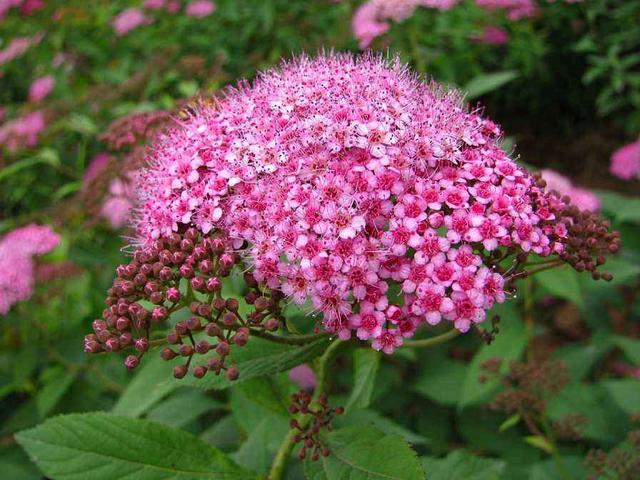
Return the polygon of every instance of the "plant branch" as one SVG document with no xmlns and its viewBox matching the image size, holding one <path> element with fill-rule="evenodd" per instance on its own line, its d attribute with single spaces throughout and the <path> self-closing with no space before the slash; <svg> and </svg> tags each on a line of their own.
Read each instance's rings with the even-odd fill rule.
<svg viewBox="0 0 640 480">
<path fill-rule="evenodd" d="M 295 443 L 294 438 L 296 434 L 296 429 L 290 429 L 283 441 L 273 461 L 267 480 L 281 480 L 288 459 Z M 317 380 L 312 399 L 310 405 L 315 405 L 318 399 L 324 390 L 326 380 L 327 366 L 332 357 L 335 352 L 344 342 L 335 339 L 327 348 L 317 362 L 316 371 Z M 301 414 L 297 416 L 297 420 L 301 428 L 305 428 L 311 420 L 311 415 L 303 415 Z"/>
<path fill-rule="evenodd" d="M 460 334 L 460 331 L 454 328 L 443 334 L 433 337 L 424 339 L 416 340 L 405 341 L 402 347 L 421 348 L 428 348 L 445 342 L 456 337 Z"/>
<path fill-rule="evenodd" d="M 302 345 L 307 344 L 328 336 L 328 333 L 305 335 L 294 335 L 284 336 L 274 335 L 261 330 L 251 329 L 251 335 L 265 339 L 277 343 L 293 345 Z"/>
</svg>

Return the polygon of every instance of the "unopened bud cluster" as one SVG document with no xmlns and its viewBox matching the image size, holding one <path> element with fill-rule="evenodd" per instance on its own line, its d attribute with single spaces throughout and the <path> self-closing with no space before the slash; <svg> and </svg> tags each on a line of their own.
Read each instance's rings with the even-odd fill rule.
<svg viewBox="0 0 640 480">
<path fill-rule="evenodd" d="M 161 357 L 168 361 L 181 356 L 186 362 L 173 368 L 175 378 L 183 378 L 191 367 L 194 377 L 202 378 L 210 371 L 216 374 L 224 373 L 230 381 L 239 377 L 238 367 L 226 364 L 233 346 L 242 347 L 247 344 L 252 329 L 276 330 L 279 326 L 278 317 L 280 312 L 278 302 L 281 297 L 264 290 L 250 274 L 245 274 L 245 282 L 249 291 L 243 300 L 254 309 L 244 317 L 239 313 L 240 303 L 236 298 L 224 298 L 222 291 L 222 280 L 229 275 L 239 259 L 230 249 L 229 241 L 221 236 L 202 236 L 194 229 L 187 229 L 183 234 L 175 233 L 137 251 L 128 265 L 120 265 L 116 270 L 117 277 L 108 293 L 103 318 L 93 322 L 94 333 L 85 337 L 85 352 L 96 353 L 133 349 L 135 353 L 128 355 L 124 362 L 127 368 L 134 369 L 152 344 L 151 335 L 154 327 L 165 323 L 173 312 L 187 308 L 191 316 L 186 320 L 177 322 L 166 336 L 167 346 L 161 350 Z M 206 359 L 192 366 L 198 357 Z"/>
<path fill-rule="evenodd" d="M 289 412 L 293 414 L 299 413 L 305 416 L 311 416 L 311 422 L 303 422 L 293 418 L 290 422 L 290 427 L 299 431 L 294 437 L 295 443 L 303 443 L 299 453 L 299 459 L 304 460 L 310 453 L 312 461 L 317 461 L 321 455 L 325 457 L 329 455 L 329 449 L 321 441 L 318 435 L 322 429 L 331 430 L 333 418 L 337 415 L 341 415 L 345 410 L 341 407 L 337 407 L 333 408 L 329 406 L 326 395 L 320 395 L 315 405 L 311 405 L 312 401 L 312 397 L 310 393 L 305 390 L 301 390 L 291 396 L 292 403 L 289 407 Z"/>
</svg>

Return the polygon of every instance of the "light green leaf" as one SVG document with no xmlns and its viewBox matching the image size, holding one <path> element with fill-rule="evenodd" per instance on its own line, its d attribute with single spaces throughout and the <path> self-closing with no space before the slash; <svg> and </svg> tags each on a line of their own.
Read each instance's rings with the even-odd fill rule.
<svg viewBox="0 0 640 480">
<path fill-rule="evenodd" d="M 458 450 L 452 452 L 444 458 L 438 459 L 423 456 L 422 461 L 428 480 L 465 480 L 469 479 L 478 480 L 496 480 L 500 479 L 506 465 L 504 461 L 495 459 L 477 457 L 469 452 Z"/>
<path fill-rule="evenodd" d="M 613 336 L 612 340 L 615 345 L 619 347 L 630 360 L 636 365 L 640 365 L 640 340 L 632 338 L 620 336 Z"/>
<path fill-rule="evenodd" d="M 469 81 L 463 88 L 467 93 L 467 99 L 473 99 L 490 92 L 496 90 L 502 86 L 515 79 L 519 74 L 515 71 L 500 71 L 502 72 L 497 72 L 480 75 Z"/>
<path fill-rule="evenodd" d="M 640 411 L 640 382 L 636 379 L 621 379 L 617 380 L 608 380 L 600 382 L 599 384 L 605 391 L 609 393 L 615 402 L 623 411 L 629 415 Z"/>
<path fill-rule="evenodd" d="M 492 358 L 502 358 L 501 372 L 507 371 L 509 361 L 520 358 L 526 345 L 527 339 L 526 331 L 514 304 L 502 304 L 491 313 L 499 313 L 501 317 L 500 332 L 491 344 L 481 346 L 473 358 L 467 370 L 462 389 L 459 406 L 461 408 L 480 403 L 496 391 L 499 386 L 499 379 L 491 378 L 482 383 L 478 380 L 481 375 L 481 365 L 486 361 Z"/>
<path fill-rule="evenodd" d="M 61 367 L 55 367 L 44 371 L 43 376 L 44 387 L 38 393 L 36 400 L 37 407 L 39 415 L 44 418 L 56 405 L 60 401 L 75 379 L 75 373 L 70 372 Z"/>
<path fill-rule="evenodd" d="M 583 307 L 584 301 L 578 279 L 578 273 L 569 267 L 563 267 L 555 269 L 543 271 L 536 274 L 534 278 L 548 293 L 557 297 L 568 300 L 579 307 Z"/>
<path fill-rule="evenodd" d="M 521 418 L 520 414 L 514 414 L 509 417 L 503 422 L 501 424 L 498 430 L 500 432 L 501 432 L 505 431 L 519 423 L 519 422 Z"/>
<path fill-rule="evenodd" d="M 341 428 L 351 426 L 372 426 L 387 434 L 399 436 L 411 444 L 417 445 L 426 443 L 425 438 L 398 424 L 390 418 L 383 416 L 374 410 L 364 409 L 355 409 L 350 411 L 343 416 L 336 417 L 334 423 L 337 428 Z"/>
<path fill-rule="evenodd" d="M 369 406 L 380 362 L 380 353 L 372 349 L 366 349 L 360 348 L 354 350 L 353 354 L 354 368 L 354 386 L 346 406 L 347 411 L 354 408 L 365 408 Z"/>
<path fill-rule="evenodd" d="M 75 414 L 55 417 L 36 427 L 17 434 L 16 439 L 46 476 L 60 480 L 109 480 L 128 477 L 138 480 L 186 479 L 256 479 L 256 475 L 241 468 L 224 454 L 190 434 L 147 421 L 101 413 Z"/>
<path fill-rule="evenodd" d="M 171 363 L 164 360 L 155 352 L 150 355 L 145 356 L 145 360 L 142 364 L 134 378 L 129 384 L 112 409 L 113 414 L 135 417 L 142 415 L 164 397 L 181 385 L 176 382 L 168 382 L 167 379 L 171 374 Z"/>
<path fill-rule="evenodd" d="M 270 341 L 258 338 L 252 338 L 246 346 L 241 348 L 234 348 L 226 361 L 228 365 L 237 365 L 240 373 L 238 380 L 231 382 L 223 375 L 207 375 L 202 380 L 189 377 L 182 380 L 173 380 L 169 383 L 176 385 L 189 385 L 209 389 L 223 389 L 243 381 L 262 376 L 271 375 L 288 370 L 302 363 L 307 362 L 320 355 L 326 348 L 329 343 L 329 339 L 325 337 L 310 343 L 300 346 L 275 343 Z"/>
<path fill-rule="evenodd" d="M 553 454 L 555 450 L 554 446 L 545 438 L 541 436 L 524 436 L 524 441 L 529 444 L 550 454 Z"/>
<path fill-rule="evenodd" d="M 224 405 L 198 389 L 187 387 L 174 392 L 166 399 L 159 403 L 149 411 L 146 417 L 149 420 L 155 421 L 174 428 L 181 428 L 193 421 L 205 413 L 212 410 L 221 408 Z"/>
<path fill-rule="evenodd" d="M 338 479 L 361 480 L 424 480 L 425 475 L 416 453 L 400 437 L 385 434 L 381 431 L 372 427 L 349 427 L 320 435 L 330 451 L 330 456 L 321 458 L 317 463 L 322 465 L 315 465 L 310 461 L 305 462 L 305 472 L 307 477 L 316 480 L 326 479 L 331 480 Z"/>
<path fill-rule="evenodd" d="M 415 383 L 414 387 L 417 392 L 438 403 L 445 405 L 456 405 L 459 401 L 468 367 L 468 364 L 461 362 L 452 360 L 443 355 L 436 357 L 429 357 L 429 360 L 420 366 L 420 375 Z"/>
</svg>

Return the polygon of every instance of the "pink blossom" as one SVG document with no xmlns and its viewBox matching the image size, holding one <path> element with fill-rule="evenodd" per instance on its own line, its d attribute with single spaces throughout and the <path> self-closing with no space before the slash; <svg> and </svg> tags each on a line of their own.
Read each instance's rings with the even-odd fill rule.
<svg viewBox="0 0 640 480">
<path fill-rule="evenodd" d="M 55 81 L 52 75 L 46 75 L 35 80 L 31 85 L 29 91 L 29 101 L 36 103 L 38 103 L 48 96 L 54 88 Z"/>
<path fill-rule="evenodd" d="M 538 7 L 534 0 L 475 0 L 477 5 L 489 11 L 503 10 L 508 18 L 511 20 L 518 20 L 522 18 L 533 17 L 538 13 Z"/>
<path fill-rule="evenodd" d="M 11 41 L 7 47 L 0 51 L 0 65 L 1 65 L 21 56 L 32 46 L 40 42 L 43 35 L 39 33 L 31 37 L 17 37 L 11 40 Z"/>
<path fill-rule="evenodd" d="M 138 8 L 128 8 L 121 12 L 112 19 L 112 25 L 118 36 L 121 36 L 133 30 L 142 25 L 149 23 L 150 19 Z"/>
<path fill-rule="evenodd" d="M 185 12 L 188 16 L 197 17 L 205 17 L 211 15 L 215 10 L 215 5 L 212 1 L 208 0 L 196 0 L 189 3 L 186 8 Z"/>
<path fill-rule="evenodd" d="M 91 160 L 88 165 L 83 178 L 83 182 L 86 187 L 90 182 L 96 178 L 102 173 L 109 163 L 110 157 L 106 152 L 102 152 L 95 155 Z"/>
<path fill-rule="evenodd" d="M 302 388 L 308 390 L 313 389 L 316 385 L 317 380 L 316 375 L 312 368 L 307 364 L 302 364 L 295 367 L 288 372 L 289 377 L 291 381 L 297 384 Z"/>
<path fill-rule="evenodd" d="M 36 146 L 40 133 L 45 129 L 45 119 L 42 111 L 36 111 L 23 115 L 23 116 L 8 122 L 0 126 L 0 146 L 4 145 L 9 151 L 14 151 L 23 148 Z"/>
<path fill-rule="evenodd" d="M 0 278 L 0 314 L 5 315 L 14 303 L 28 299 L 32 294 L 35 281 L 34 272 L 33 257 L 45 254 L 56 248 L 60 240 L 59 236 L 48 226 L 41 226 L 32 224 L 12 231 L 0 239 L 0 270 L 2 274 Z"/>
<path fill-rule="evenodd" d="M 118 229 L 127 225 L 133 206 L 132 178 L 136 175 L 132 173 L 129 178 L 117 178 L 112 181 L 109 187 L 109 192 L 104 202 L 100 211 L 100 215 L 107 220 L 112 227 Z"/>
<path fill-rule="evenodd" d="M 507 31 L 499 27 L 491 25 L 487 25 L 484 29 L 480 35 L 476 38 L 474 40 L 480 43 L 491 45 L 503 45 L 508 43 L 509 36 Z"/>
<path fill-rule="evenodd" d="M 389 21 L 400 22 L 410 17 L 418 6 L 423 6 L 443 10 L 447 10 L 457 3 L 458 0 L 369 0 L 357 8 L 352 20 L 352 30 L 362 49 L 368 47 L 374 39 L 386 33 L 390 27 Z"/>
<path fill-rule="evenodd" d="M 138 176 L 135 222 L 139 244 L 148 244 L 190 225 L 204 233 L 224 231 L 243 255 L 256 280 L 282 292 L 297 304 L 310 304 L 327 330 L 344 340 L 353 335 L 371 341 L 374 348 L 390 353 L 422 325 L 448 321 L 463 332 L 485 319 L 487 309 L 506 300 L 504 289 L 506 275 L 487 268 L 491 252 L 501 247 L 548 256 L 564 250 L 567 232 L 559 216 L 566 204 L 539 187 L 535 178 L 516 164 L 499 146 L 500 130 L 495 123 L 466 108 L 459 93 L 417 80 L 398 60 L 331 54 L 312 59 L 303 57 L 259 76 L 252 85 L 245 84 L 221 97 L 214 106 L 207 101 L 195 106 L 190 115 L 159 135 L 149 157 L 149 166 Z"/>
<path fill-rule="evenodd" d="M 611 158 L 610 168 L 610 172 L 621 179 L 628 180 L 640 177 L 640 138 L 634 142 L 626 145 L 620 148 L 614 152 Z"/>
<path fill-rule="evenodd" d="M 144 8 L 152 10 L 156 10 L 165 8 L 165 6 L 166 0 L 145 0 L 143 6 Z"/>
<path fill-rule="evenodd" d="M 548 190 L 555 190 L 562 195 L 566 195 L 570 198 L 572 203 L 582 210 L 598 211 L 600 207 L 600 202 L 596 195 L 586 189 L 578 187 L 572 184 L 571 180 L 555 171 L 549 169 L 541 170 L 542 178 L 546 181 Z"/>
</svg>

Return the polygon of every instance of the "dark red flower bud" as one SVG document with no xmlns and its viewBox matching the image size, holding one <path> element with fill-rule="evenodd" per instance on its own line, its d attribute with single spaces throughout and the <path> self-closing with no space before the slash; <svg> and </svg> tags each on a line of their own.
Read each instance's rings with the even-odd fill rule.
<svg viewBox="0 0 640 480">
<path fill-rule="evenodd" d="M 116 321 L 115 325 L 117 330 L 123 331 L 129 328 L 130 326 L 130 321 L 128 318 L 124 317 L 119 317 Z"/>
<path fill-rule="evenodd" d="M 197 309 L 197 314 L 201 316 L 201 317 L 208 318 L 211 316 L 211 308 L 209 304 L 202 303 L 204 304 L 199 305 Z"/>
<path fill-rule="evenodd" d="M 175 303 L 179 301 L 181 297 L 180 291 L 176 288 L 172 287 L 167 290 L 166 295 L 167 300 L 173 303 Z"/>
<path fill-rule="evenodd" d="M 193 369 L 193 376 L 196 378 L 203 378 L 207 372 L 207 368 L 205 366 L 201 365 L 196 365 Z"/>
<path fill-rule="evenodd" d="M 164 347 L 161 352 L 161 357 L 165 360 L 170 360 L 176 357 L 178 354 L 172 350 L 168 347 Z"/>
<path fill-rule="evenodd" d="M 268 298 L 262 296 L 257 298 L 256 299 L 254 303 L 254 304 L 257 311 L 261 311 L 267 309 L 269 306 L 270 302 Z"/>
<path fill-rule="evenodd" d="M 175 331 L 180 335 L 187 335 L 189 331 L 189 329 L 186 322 L 184 321 L 178 321 L 175 326 Z"/>
<path fill-rule="evenodd" d="M 222 334 L 222 331 L 218 325 L 214 323 L 210 323 L 205 327 L 205 331 L 207 335 L 212 337 L 216 337 Z"/>
<path fill-rule="evenodd" d="M 222 285 L 219 279 L 215 277 L 211 278 L 208 278 L 206 286 L 208 292 L 216 292 L 221 290 Z"/>
<path fill-rule="evenodd" d="M 228 368 L 226 372 L 226 376 L 228 380 L 232 381 L 236 380 L 239 376 L 239 371 L 237 367 L 233 366 L 233 367 Z"/>
<path fill-rule="evenodd" d="M 236 313 L 239 307 L 239 301 L 234 298 L 230 298 L 226 300 L 226 308 L 231 311 Z"/>
<path fill-rule="evenodd" d="M 195 351 L 200 354 L 205 354 L 210 350 L 211 346 L 209 342 L 205 340 L 199 340 L 196 344 Z"/>
<path fill-rule="evenodd" d="M 215 350 L 217 354 L 221 356 L 225 356 L 229 354 L 230 350 L 229 344 L 224 341 L 220 341 L 216 346 Z"/>
<path fill-rule="evenodd" d="M 147 338 L 139 338 L 135 340 L 134 346 L 137 351 L 141 352 L 145 352 L 148 350 L 149 346 L 149 342 Z"/>
<path fill-rule="evenodd" d="M 152 312 L 151 316 L 153 321 L 155 322 L 159 322 L 165 320 L 168 316 L 168 314 L 166 308 L 162 307 L 155 307 Z"/>
<path fill-rule="evenodd" d="M 118 351 L 120 348 L 120 344 L 118 338 L 114 337 L 110 337 L 105 343 L 105 349 L 112 352 L 114 351 Z"/>
<path fill-rule="evenodd" d="M 226 301 L 222 298 L 215 298 L 212 303 L 213 308 L 219 312 L 223 311 L 226 307 Z"/>
<path fill-rule="evenodd" d="M 138 357 L 133 355 L 130 355 L 125 358 L 124 363 L 125 367 L 129 369 L 133 369 L 137 367 L 139 363 L 139 359 Z"/>
<path fill-rule="evenodd" d="M 227 327 L 233 326 L 236 322 L 236 314 L 232 312 L 227 312 L 223 317 L 222 322 L 223 320 L 224 325 L 229 326 Z"/>
<path fill-rule="evenodd" d="M 194 351 L 193 347 L 189 345 L 185 344 L 181 344 L 179 348 L 179 352 L 181 356 L 188 357 L 193 355 Z"/>
<path fill-rule="evenodd" d="M 188 367 L 185 365 L 178 365 L 173 368 L 173 376 L 178 379 L 182 378 L 186 375 L 188 371 Z"/>
<path fill-rule="evenodd" d="M 223 364 L 222 360 L 218 357 L 215 357 L 208 359 L 207 363 L 208 369 L 216 373 L 220 372 L 222 368 Z"/>
</svg>

